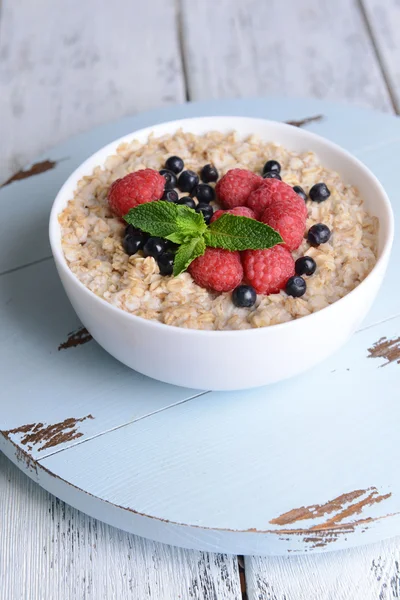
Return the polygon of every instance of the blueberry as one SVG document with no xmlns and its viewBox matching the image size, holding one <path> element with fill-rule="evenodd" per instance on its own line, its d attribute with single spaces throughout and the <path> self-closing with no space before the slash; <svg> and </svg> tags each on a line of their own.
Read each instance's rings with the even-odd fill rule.
<svg viewBox="0 0 400 600">
<path fill-rule="evenodd" d="M 122 244 L 125 251 L 129 256 L 136 254 L 138 250 L 142 249 L 146 241 L 145 236 L 141 233 L 129 233 L 124 236 Z"/>
<path fill-rule="evenodd" d="M 306 281 L 301 277 L 296 275 L 289 278 L 287 282 L 285 290 L 288 295 L 295 297 L 299 297 L 303 295 L 306 291 Z"/>
<path fill-rule="evenodd" d="M 194 201 L 191 197 L 187 196 L 186 196 L 177 200 L 176 204 L 189 206 L 187 207 L 194 209 L 195 209 L 196 205 Z"/>
<path fill-rule="evenodd" d="M 164 276 L 171 275 L 173 271 L 174 260 L 174 256 L 175 255 L 170 252 L 164 252 L 159 256 L 157 260 L 160 272 L 160 274 Z"/>
<path fill-rule="evenodd" d="M 177 178 L 175 174 L 171 171 L 167 169 L 161 169 L 159 172 L 164 178 L 166 182 L 165 185 L 165 189 L 170 190 L 176 187 L 177 185 Z"/>
<path fill-rule="evenodd" d="M 281 166 L 279 162 L 275 160 L 268 160 L 265 164 L 262 171 L 263 175 L 270 172 L 275 172 L 279 174 L 281 170 Z"/>
<path fill-rule="evenodd" d="M 232 295 L 232 300 L 234 305 L 238 307 L 250 307 L 254 305 L 256 301 L 257 297 L 256 291 L 252 286 L 248 285 L 240 285 L 233 290 Z"/>
<path fill-rule="evenodd" d="M 125 229 L 125 235 L 127 235 L 132 234 L 130 235 L 136 234 L 141 235 L 145 235 L 141 230 L 134 227 L 133 225 L 129 224 L 128 224 Z"/>
<path fill-rule="evenodd" d="M 209 223 L 214 212 L 212 206 L 206 203 L 199 203 L 196 207 L 196 212 L 200 213 L 203 215 L 204 219 L 207 224 Z"/>
<path fill-rule="evenodd" d="M 301 186 L 294 186 L 293 189 L 305 202 L 307 199 L 307 195 Z"/>
<path fill-rule="evenodd" d="M 325 225 L 320 223 L 314 225 L 309 229 L 307 237 L 309 243 L 313 246 L 317 246 L 324 243 L 328 242 L 331 236 L 331 230 Z"/>
<path fill-rule="evenodd" d="M 162 238 L 156 237 L 150 237 L 144 245 L 143 252 L 145 257 L 151 256 L 156 259 L 157 259 L 160 254 L 162 254 L 165 248 L 165 242 Z"/>
<path fill-rule="evenodd" d="M 176 190 L 172 189 L 171 190 L 165 189 L 165 190 L 161 199 L 161 200 L 169 202 L 177 202 L 178 198 L 179 198 L 178 194 Z"/>
<path fill-rule="evenodd" d="M 313 258 L 308 256 L 304 256 L 297 259 L 295 263 L 295 271 L 298 276 L 304 275 L 311 276 L 316 270 L 317 265 Z"/>
<path fill-rule="evenodd" d="M 178 174 L 183 170 L 184 166 L 184 162 L 180 157 L 176 156 L 172 156 L 167 159 L 165 164 L 165 168 L 171 171 L 175 174 Z"/>
<path fill-rule="evenodd" d="M 271 171 L 263 174 L 263 178 L 265 179 L 268 178 L 272 178 L 280 180 L 282 180 L 282 179 L 279 173 L 275 171 Z"/>
<path fill-rule="evenodd" d="M 178 179 L 178 187 L 181 192 L 186 192 L 190 193 L 193 189 L 199 182 L 199 178 L 197 174 L 190 170 L 184 170 L 180 175 Z"/>
<path fill-rule="evenodd" d="M 215 199 L 215 192 L 213 188 L 209 185 L 200 183 L 200 184 L 196 185 L 191 192 L 191 196 L 197 198 L 200 203 L 209 203 Z"/>
<path fill-rule="evenodd" d="M 328 188 L 325 183 L 318 183 L 314 185 L 313 185 L 310 190 L 309 192 L 309 196 L 311 200 L 319 203 L 324 201 L 328 199 L 331 194 L 330 190 Z"/>
<path fill-rule="evenodd" d="M 219 175 L 217 170 L 214 166 L 210 164 L 206 164 L 201 170 L 200 175 L 201 180 L 205 183 L 216 182 L 218 179 Z"/>
</svg>

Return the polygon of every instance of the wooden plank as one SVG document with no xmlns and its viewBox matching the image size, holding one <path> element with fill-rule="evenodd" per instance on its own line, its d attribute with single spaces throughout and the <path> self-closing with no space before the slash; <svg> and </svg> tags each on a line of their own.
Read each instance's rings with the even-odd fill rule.
<svg viewBox="0 0 400 600">
<path fill-rule="evenodd" d="M 67 4 L 61 0 L 36 0 L 3 0 L 0 27 L 0 88 L 1 140 L 8 140 L 0 148 L 0 181 L 6 179 L 44 150 L 77 133 L 109 120 L 118 118 L 126 114 L 184 100 L 184 88 L 178 40 L 174 0 L 152 0 L 151 9 L 147 3 L 116 0 L 99 4 L 98 0 L 70 0 Z"/>
<path fill-rule="evenodd" d="M 0 521 L 1 525 L 0 546 L 0 595 L 3 600 L 54 598 L 84 598 L 88 600 L 107 600 L 114 597 L 120 600 L 176 600 L 180 598 L 187 600 L 239 600 L 241 596 L 236 557 L 186 551 L 145 540 L 108 526 L 81 513 L 53 497 L 31 481 L 0 453 Z"/>
<path fill-rule="evenodd" d="M 398 0 L 386 0 L 382 2 L 379 0 L 359 0 L 362 6 L 366 17 L 377 52 L 391 96 L 396 112 L 400 114 L 400 39 L 399 35 L 400 21 L 400 5 Z"/>
<path fill-rule="evenodd" d="M 334 100 L 347 101 L 387 111 L 392 111 L 390 98 L 356 0 L 309 0 L 305 3 L 288 0 L 249 0 L 245 3 L 241 0 L 183 0 L 183 37 L 190 99 L 218 98 L 275 94 L 301 96 L 314 96 Z"/>
</svg>

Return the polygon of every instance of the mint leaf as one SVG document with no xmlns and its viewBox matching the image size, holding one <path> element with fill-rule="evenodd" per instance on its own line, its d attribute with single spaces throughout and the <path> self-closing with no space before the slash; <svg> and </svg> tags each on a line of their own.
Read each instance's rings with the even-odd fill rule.
<svg viewBox="0 0 400 600">
<path fill-rule="evenodd" d="M 282 238 L 279 233 L 266 224 L 247 217 L 239 216 L 229 214 L 225 214 L 212 223 L 211 223 L 204 236 L 207 246 L 226 249 L 232 251 L 239 251 L 249 249 L 263 249 L 272 247 L 283 242 Z"/>
<path fill-rule="evenodd" d="M 172 234 L 180 232 L 180 228 L 178 222 L 179 206 L 173 203 L 161 201 L 155 201 L 138 205 L 129 211 L 124 217 L 126 222 L 143 231 L 157 237 L 166 238 Z"/>
<path fill-rule="evenodd" d="M 183 205 L 177 205 L 178 209 L 178 213 L 177 222 L 181 233 L 189 237 L 196 237 L 201 235 L 207 230 L 207 226 L 202 215 L 196 212 L 191 208 L 187 206 Z"/>
<path fill-rule="evenodd" d="M 204 254 L 206 249 L 205 241 L 201 236 L 194 238 L 180 246 L 176 253 L 174 263 L 173 275 L 177 276 L 181 273 L 186 270 L 192 261 L 196 258 Z"/>
</svg>

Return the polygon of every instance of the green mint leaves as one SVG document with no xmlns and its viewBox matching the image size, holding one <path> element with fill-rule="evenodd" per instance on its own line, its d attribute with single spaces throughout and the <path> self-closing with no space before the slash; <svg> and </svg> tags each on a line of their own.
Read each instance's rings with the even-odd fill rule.
<svg viewBox="0 0 400 600">
<path fill-rule="evenodd" d="M 194 259 L 204 254 L 207 246 L 226 249 L 232 251 L 240 251 L 248 249 L 261 249 L 270 248 L 283 241 L 279 233 L 267 225 L 250 218 L 229 214 L 225 214 L 208 226 L 204 221 L 202 214 L 186 206 L 164 201 L 157 201 L 141 204 L 130 210 L 124 218 L 127 223 L 153 236 L 164 238 L 179 245 L 175 257 L 173 275 L 177 276 L 186 269 Z"/>
</svg>

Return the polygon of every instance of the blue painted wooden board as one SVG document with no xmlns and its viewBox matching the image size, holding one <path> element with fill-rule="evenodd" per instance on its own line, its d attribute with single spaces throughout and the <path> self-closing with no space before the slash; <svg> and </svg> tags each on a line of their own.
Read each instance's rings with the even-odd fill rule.
<svg viewBox="0 0 400 600">
<path fill-rule="evenodd" d="M 280 120 L 295 120 L 322 114 L 324 118 L 305 126 L 345 146 L 375 171 L 391 197 L 397 220 L 399 212 L 397 162 L 400 151 L 400 121 L 395 117 L 315 100 L 262 99 L 199 103 L 167 108 L 130 118 L 97 129 L 63 144 L 38 160 L 55 162 L 55 167 L 0 188 L 2 215 L 0 226 L 0 303 L 2 407 L 0 418 L 0 448 L 41 485 L 69 503 L 109 523 L 150 538 L 186 547 L 249 554 L 283 554 L 293 552 L 316 552 L 352 546 L 400 534 L 400 483 L 392 466 L 400 460 L 397 431 L 400 414 L 399 396 L 400 370 L 400 319 L 398 269 L 400 250 L 397 238 L 383 290 L 361 329 L 342 351 L 311 372 L 289 381 L 249 392 L 225 393 L 201 393 L 155 382 L 128 369 L 106 354 L 81 327 L 62 290 L 51 259 L 47 239 L 47 219 L 53 197 L 69 173 L 94 150 L 122 134 L 156 122 L 195 115 L 228 114 L 263 116 Z M 28 243 L 21 245 L 9 223 L 17 222 Z"/>
</svg>

